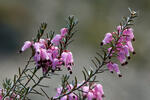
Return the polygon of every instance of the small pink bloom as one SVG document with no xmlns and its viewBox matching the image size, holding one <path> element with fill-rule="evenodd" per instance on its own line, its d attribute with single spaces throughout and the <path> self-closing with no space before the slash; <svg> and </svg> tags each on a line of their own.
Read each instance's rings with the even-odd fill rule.
<svg viewBox="0 0 150 100">
<path fill-rule="evenodd" d="M 68 32 L 68 28 L 63 28 L 59 31 L 61 32 L 61 36 L 64 37 Z"/>
<path fill-rule="evenodd" d="M 54 58 L 52 62 L 52 68 L 55 69 L 56 69 L 56 66 L 57 68 L 60 64 L 60 61 L 56 58 Z"/>
<path fill-rule="evenodd" d="M 120 71 L 118 65 L 118 64 L 110 62 L 107 64 L 107 66 L 108 68 L 110 72 L 116 71 L 115 72 L 119 75 L 120 75 Z M 102 93 L 103 95 L 103 91 L 101 91 Z"/>
<path fill-rule="evenodd" d="M 59 45 L 60 42 L 62 38 L 61 35 L 57 34 L 51 41 L 51 43 L 56 44 L 54 45 Z"/>
<path fill-rule="evenodd" d="M 57 98 L 60 94 L 61 96 L 62 88 L 61 86 L 60 88 L 58 88 L 56 89 L 57 93 L 55 97 L 53 98 Z"/>
<path fill-rule="evenodd" d="M 130 40 L 129 42 L 128 40 L 127 45 L 128 47 L 131 52 L 134 52 L 134 49 Z"/>
<path fill-rule="evenodd" d="M 126 56 L 129 57 L 130 56 L 129 49 L 127 45 L 124 45 L 123 48 L 124 51 Z"/>
<path fill-rule="evenodd" d="M 41 39 L 38 41 L 42 44 L 46 44 L 46 43 L 45 39 Z"/>
<path fill-rule="evenodd" d="M 47 49 L 46 48 L 45 44 L 39 42 L 35 42 L 33 45 L 33 46 L 35 50 L 35 51 L 39 53 L 41 48 L 43 49 Z"/>
<path fill-rule="evenodd" d="M 108 64 L 106 65 L 110 72 L 113 72 L 113 69 L 112 62 L 108 62 L 110 63 L 106 63 Z"/>
<path fill-rule="evenodd" d="M 21 49 L 22 53 L 24 51 L 32 46 L 32 42 L 28 41 L 26 41 Z"/>
<path fill-rule="evenodd" d="M 95 99 L 95 97 L 93 93 L 89 91 L 87 95 L 87 100 L 91 100 Z"/>
<path fill-rule="evenodd" d="M 115 54 L 115 51 L 111 49 L 113 48 L 111 47 L 109 48 L 108 49 L 108 55 L 111 51 L 110 58 L 113 54 L 114 52 Z"/>
<path fill-rule="evenodd" d="M 46 49 L 40 49 L 40 55 L 42 60 L 49 60 L 49 57 L 47 53 Z"/>
<path fill-rule="evenodd" d="M 119 53 L 118 51 L 118 56 L 117 57 L 121 64 L 125 63 L 126 61 L 126 56 L 124 51 L 120 51 Z"/>
<path fill-rule="evenodd" d="M 61 57 L 63 61 L 64 62 L 66 67 L 69 65 L 72 65 L 73 63 L 73 56 L 71 52 L 63 52 L 61 55 Z"/>
<path fill-rule="evenodd" d="M 125 29 L 123 32 L 123 36 L 124 34 L 126 38 L 126 41 L 130 41 L 134 38 L 133 29 L 131 28 L 127 28 L 129 29 Z"/>
<path fill-rule="evenodd" d="M 120 34 L 121 30 L 121 26 L 119 26 L 121 25 L 117 26 L 117 30 Z"/>
<path fill-rule="evenodd" d="M 34 56 L 34 60 L 35 60 L 37 66 L 39 66 L 38 62 L 41 60 L 40 54 L 36 52 Z"/>
<path fill-rule="evenodd" d="M 96 95 L 97 100 L 102 100 L 103 99 L 103 95 L 99 92 L 97 92 L 97 97 Z"/>
<path fill-rule="evenodd" d="M 77 94 L 76 96 L 74 93 L 71 93 L 70 95 L 69 93 L 68 100 L 78 100 Z"/>
<path fill-rule="evenodd" d="M 94 89 L 96 92 L 100 92 L 101 96 L 104 95 L 103 86 L 100 84 L 96 84 L 94 88 Z"/>
<path fill-rule="evenodd" d="M 52 47 L 51 49 L 52 57 L 55 58 L 59 55 L 59 53 L 58 49 L 59 51 L 58 47 Z"/>
<path fill-rule="evenodd" d="M 120 71 L 118 65 L 119 64 L 114 63 L 113 66 L 114 71 L 119 75 L 120 75 Z"/>
<path fill-rule="evenodd" d="M 83 94 L 83 96 L 86 96 L 89 91 L 89 86 L 83 86 L 82 88 Z"/>
<path fill-rule="evenodd" d="M 110 33 L 106 33 L 104 40 L 102 41 L 104 45 L 110 43 L 113 39 L 112 34 Z"/>
</svg>

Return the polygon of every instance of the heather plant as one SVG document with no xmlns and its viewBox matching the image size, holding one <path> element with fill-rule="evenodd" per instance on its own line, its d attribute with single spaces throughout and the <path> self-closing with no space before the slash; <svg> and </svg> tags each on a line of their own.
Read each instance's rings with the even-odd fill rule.
<svg viewBox="0 0 150 100">
<path fill-rule="evenodd" d="M 136 12 L 130 9 L 129 8 L 130 13 L 129 17 L 123 17 L 122 23 L 116 27 L 116 31 L 109 33 L 107 33 L 102 41 L 99 46 L 101 50 L 96 53 L 98 55 L 91 61 L 94 67 L 90 69 L 84 67 L 82 71 L 84 79 L 79 81 L 76 76 L 70 83 L 69 78 L 73 72 L 74 62 L 72 51 L 67 48 L 72 43 L 74 34 L 78 31 L 76 28 L 78 21 L 74 16 L 69 16 L 67 19 L 67 24 L 64 28 L 60 29 L 60 34 L 55 34 L 54 32 L 46 33 L 44 32 L 47 27 L 47 23 L 42 23 L 38 31 L 37 36 L 33 39 L 25 42 L 19 52 L 22 54 L 28 49 L 31 49 L 32 52 L 27 63 L 23 69 L 18 68 L 18 74 L 15 74 L 13 80 L 7 79 L 3 80 L 3 87 L 0 91 L 0 100 L 28 100 L 28 94 L 35 94 L 39 95 L 44 96 L 49 100 L 101 100 L 105 97 L 103 87 L 96 78 L 97 75 L 106 71 L 110 71 L 111 73 L 116 72 L 119 77 L 123 76 L 122 75 L 119 69 L 120 65 L 121 66 L 127 65 L 129 60 L 131 59 L 131 55 L 135 53 L 132 43 L 135 39 L 133 32 L 132 25 L 134 24 L 134 20 L 137 16 Z M 41 83 L 45 79 L 51 79 L 52 76 L 57 74 L 58 71 L 62 71 L 65 67 L 70 72 L 65 75 L 62 75 L 61 82 L 62 82 L 60 86 L 56 87 L 56 95 L 50 97 L 50 95 L 45 92 L 43 88 L 47 88 L 49 87 Z M 42 75 L 36 74 L 42 70 Z M 35 65 L 33 67 L 29 66 L 31 63 Z M 36 87 L 39 87 L 40 90 L 36 90 Z"/>
</svg>

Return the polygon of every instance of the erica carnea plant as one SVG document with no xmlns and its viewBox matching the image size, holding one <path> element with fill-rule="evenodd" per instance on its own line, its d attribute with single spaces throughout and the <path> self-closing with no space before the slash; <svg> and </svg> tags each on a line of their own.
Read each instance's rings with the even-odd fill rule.
<svg viewBox="0 0 150 100">
<path fill-rule="evenodd" d="M 0 100 L 28 100 L 28 94 L 37 94 L 45 97 L 49 100 L 101 100 L 105 97 L 104 94 L 103 87 L 96 78 L 96 75 L 105 71 L 109 70 L 111 73 L 116 72 L 120 78 L 122 76 L 119 67 L 128 64 L 128 60 L 131 59 L 131 53 L 136 54 L 132 45 L 132 41 L 135 41 L 135 36 L 134 38 L 133 30 L 131 27 L 134 23 L 134 18 L 138 16 L 135 11 L 129 9 L 130 13 L 129 17 L 124 17 L 121 23 L 117 26 L 115 31 L 111 33 L 107 33 L 102 41 L 99 46 L 101 50 L 97 52 L 97 57 L 90 61 L 93 63 L 94 68 L 88 69 L 84 67 L 82 71 L 84 79 L 79 81 L 76 76 L 70 83 L 69 80 L 70 76 L 73 72 L 74 61 L 72 52 L 67 48 L 73 40 L 72 38 L 77 31 L 79 31 L 75 28 L 78 22 L 74 16 L 69 16 L 67 19 L 67 24 L 64 28 L 60 29 L 60 34 L 55 34 L 54 32 L 46 33 L 45 32 L 47 25 L 46 23 L 42 23 L 39 29 L 36 37 L 32 40 L 25 42 L 20 51 L 22 53 L 30 48 L 32 52 L 27 63 L 24 68 L 25 69 L 18 68 L 18 74 L 15 74 L 13 80 L 7 79 L 4 80 L 2 89 L 0 89 Z M 62 83 L 58 88 L 56 85 L 56 95 L 52 97 L 43 90 L 48 87 L 41 83 L 45 78 L 49 79 L 54 76 L 57 71 L 62 71 L 66 67 L 70 73 L 65 75 L 63 73 L 62 78 Z M 42 74 L 40 75 L 36 73 L 42 70 Z M 29 66 L 32 62 L 35 66 Z M 36 90 L 36 87 L 39 87 L 40 90 Z"/>
</svg>

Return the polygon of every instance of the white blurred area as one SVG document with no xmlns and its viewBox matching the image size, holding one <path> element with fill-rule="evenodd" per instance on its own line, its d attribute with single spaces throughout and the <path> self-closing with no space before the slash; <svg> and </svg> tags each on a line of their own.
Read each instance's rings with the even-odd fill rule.
<svg viewBox="0 0 150 100">
<path fill-rule="evenodd" d="M 134 57 L 133 55 L 131 60 L 127 66 L 121 66 L 122 78 L 117 77 L 117 75 L 106 72 L 98 75 L 98 79 L 104 88 L 105 96 L 104 100 L 150 100 L 150 63 L 149 58 L 150 54 L 149 50 L 150 36 L 149 32 L 150 32 L 149 26 L 150 20 L 149 21 L 150 13 L 150 0 L 113 0 L 115 1 L 107 0 L 31 0 L 12 0 L 14 1 L 6 0 L 0 0 L 0 80 L 1 82 L 7 77 L 12 79 L 14 74 L 18 73 L 18 67 L 23 68 L 25 65 L 31 51 L 29 50 L 22 54 L 17 53 L 24 41 L 32 39 L 36 34 L 39 26 L 41 22 L 48 22 L 48 28 L 46 31 L 54 30 L 58 34 L 60 29 L 66 25 L 65 19 L 69 15 L 75 15 L 79 19 L 79 23 L 78 27 L 79 31 L 75 36 L 75 40 L 69 48 L 74 54 L 75 65 L 73 69 L 74 72 L 72 77 L 77 74 L 78 79 L 82 81 L 81 72 L 82 67 L 92 65 L 90 61 L 91 57 L 93 57 L 98 49 L 99 44 L 103 37 L 106 32 L 112 32 L 119 23 L 121 21 L 121 17 L 128 15 L 128 7 L 135 9 L 139 13 L 139 17 L 137 18 L 136 23 L 134 27 L 136 40 L 134 44 L 135 50 L 137 54 Z M 55 95 L 55 87 L 59 86 L 60 82 L 61 75 L 55 76 L 50 81 L 43 81 L 51 87 L 49 89 L 45 89 L 50 96 Z M 47 100 L 43 97 L 34 95 L 30 95 L 32 100 Z"/>
</svg>

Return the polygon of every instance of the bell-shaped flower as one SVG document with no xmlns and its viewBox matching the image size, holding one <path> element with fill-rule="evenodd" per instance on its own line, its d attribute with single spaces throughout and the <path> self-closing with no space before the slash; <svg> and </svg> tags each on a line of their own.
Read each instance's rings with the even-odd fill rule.
<svg viewBox="0 0 150 100">
<path fill-rule="evenodd" d="M 119 75 L 120 75 L 120 71 L 118 65 L 119 64 L 113 63 L 113 68 L 115 72 Z"/>
<path fill-rule="evenodd" d="M 61 35 L 57 34 L 51 41 L 51 43 L 57 46 L 57 44 L 58 46 L 62 38 Z"/>
<path fill-rule="evenodd" d="M 106 64 L 107 67 L 109 71 L 113 73 L 113 69 L 112 62 L 110 62 Z"/>
<path fill-rule="evenodd" d="M 61 36 L 64 37 L 68 32 L 68 28 L 63 28 L 59 31 L 61 32 Z"/>
<path fill-rule="evenodd" d="M 63 87 L 60 87 L 56 89 L 57 93 L 55 97 L 54 95 L 54 98 L 57 98 L 60 94 L 61 96 L 62 88 Z"/>
<path fill-rule="evenodd" d="M 26 41 L 23 46 L 22 45 L 21 52 L 22 52 L 31 47 L 32 46 L 32 42 L 30 41 Z"/>
<path fill-rule="evenodd" d="M 96 96 L 97 100 L 103 100 L 103 95 L 99 92 L 97 92 Z"/>
<path fill-rule="evenodd" d="M 124 45 L 123 48 L 124 51 L 126 56 L 129 57 L 130 57 L 129 49 L 127 45 Z"/>
<path fill-rule="evenodd" d="M 78 96 L 73 93 L 71 93 L 70 95 L 69 93 L 68 100 L 78 100 Z"/>
<path fill-rule="evenodd" d="M 122 29 L 120 28 L 123 28 L 119 25 L 118 27 L 117 25 L 117 30 L 120 35 Z"/>
<path fill-rule="evenodd" d="M 58 47 L 56 47 L 52 46 L 51 49 L 52 57 L 55 58 L 59 55 L 59 52 L 58 49 L 59 51 Z"/>
<path fill-rule="evenodd" d="M 129 29 L 125 29 L 123 32 L 124 37 L 125 36 L 126 41 L 130 41 L 134 39 L 133 29 L 131 28 L 127 28 Z"/>
<path fill-rule="evenodd" d="M 95 99 L 95 94 L 94 96 L 93 92 L 89 91 L 87 94 L 87 100 L 91 100 Z"/>
<path fill-rule="evenodd" d="M 101 84 L 96 84 L 94 88 L 95 92 L 100 92 L 101 96 L 105 95 L 104 94 L 103 87 Z"/>
<path fill-rule="evenodd" d="M 40 49 L 40 52 L 41 60 L 49 60 L 49 57 L 47 53 L 46 49 Z"/>
<path fill-rule="evenodd" d="M 124 64 L 126 61 L 126 56 L 125 52 L 121 50 L 121 51 L 118 52 L 118 56 L 117 57 L 121 64 Z"/>
<path fill-rule="evenodd" d="M 86 96 L 89 90 L 89 86 L 84 86 L 82 87 L 83 95 L 84 96 Z"/>
<path fill-rule="evenodd" d="M 134 52 L 134 47 L 133 49 L 132 42 L 130 41 L 128 41 L 127 44 L 128 47 L 131 52 Z"/>
<path fill-rule="evenodd" d="M 45 45 L 39 42 L 35 42 L 33 45 L 33 46 L 35 50 L 35 52 L 41 53 L 40 52 L 41 47 L 43 49 L 47 48 L 45 46 Z"/>
<path fill-rule="evenodd" d="M 120 72 L 118 64 L 110 62 L 108 64 L 107 62 L 107 67 L 111 73 L 112 72 L 115 71 L 120 77 Z"/>
<path fill-rule="evenodd" d="M 73 56 L 71 52 L 69 51 L 64 51 L 61 55 L 62 60 L 67 68 L 68 65 L 73 65 Z"/>
<path fill-rule="evenodd" d="M 111 33 L 106 33 L 104 40 L 102 42 L 104 45 L 110 43 L 113 39 L 113 37 Z"/>
<path fill-rule="evenodd" d="M 52 69 L 54 69 L 55 70 L 57 66 L 58 68 L 60 65 L 60 61 L 56 58 L 54 58 L 52 62 Z"/>
<path fill-rule="evenodd" d="M 45 39 L 40 39 L 39 42 L 41 44 L 41 48 L 46 49 L 46 47 L 47 43 Z"/>
</svg>

